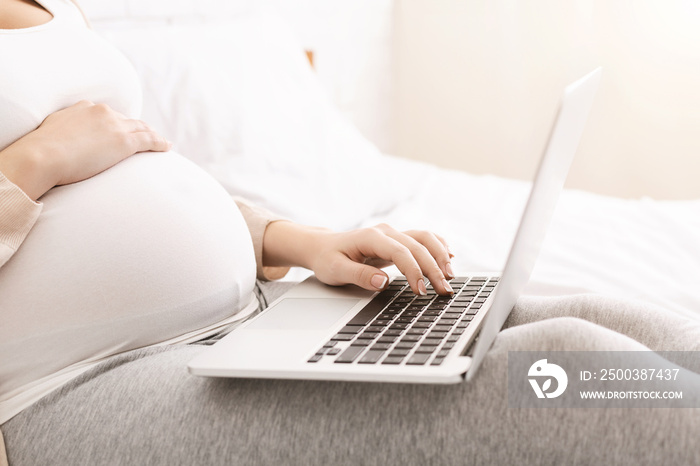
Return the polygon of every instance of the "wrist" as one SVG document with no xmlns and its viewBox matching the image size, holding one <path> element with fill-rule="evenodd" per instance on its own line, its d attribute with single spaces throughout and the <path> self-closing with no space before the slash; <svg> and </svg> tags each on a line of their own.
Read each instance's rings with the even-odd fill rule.
<svg viewBox="0 0 700 466">
<path fill-rule="evenodd" d="M 329 229 L 301 225 L 288 221 L 276 221 L 268 225 L 265 232 L 263 242 L 263 262 L 266 267 L 291 266 L 298 266 L 313 270 L 314 260 L 318 257 L 326 238 L 333 232 Z"/>
<path fill-rule="evenodd" d="M 35 201 L 56 184 L 55 171 L 49 163 L 49 159 L 45 146 L 27 135 L 0 152 L 0 169 L 7 179 L 20 188 L 29 197 Z"/>
</svg>

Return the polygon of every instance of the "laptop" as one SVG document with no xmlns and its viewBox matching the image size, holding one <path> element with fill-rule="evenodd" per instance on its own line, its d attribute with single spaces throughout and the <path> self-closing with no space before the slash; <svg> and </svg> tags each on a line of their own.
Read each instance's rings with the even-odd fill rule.
<svg viewBox="0 0 700 466">
<path fill-rule="evenodd" d="M 465 273 L 450 281 L 455 293 L 451 296 L 440 296 L 428 285 L 428 296 L 414 296 L 404 277 L 395 276 L 384 290 L 374 293 L 354 286 L 328 287 L 312 277 L 296 285 L 256 316 L 238 327 L 191 361 L 188 366 L 190 372 L 198 376 L 446 384 L 472 379 L 529 279 L 579 142 L 600 81 L 601 72 L 599 68 L 566 87 L 518 229 L 502 273 Z"/>
</svg>

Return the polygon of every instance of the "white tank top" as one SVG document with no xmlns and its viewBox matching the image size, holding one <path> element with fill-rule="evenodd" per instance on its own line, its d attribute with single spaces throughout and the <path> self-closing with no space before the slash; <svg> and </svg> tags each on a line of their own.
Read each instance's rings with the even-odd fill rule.
<svg viewBox="0 0 700 466">
<path fill-rule="evenodd" d="M 246 316 L 258 306 L 253 294 L 255 279 L 255 260 L 251 238 L 241 214 L 227 192 L 204 171 L 173 152 L 138 154 L 83 182 L 52 189 L 39 200 L 45 205 L 37 222 L 16 254 L 0 269 L 0 423 L 100 360 L 123 351 L 152 345 L 193 340 Z M 119 52 L 86 27 L 79 10 L 68 0 L 39 0 L 55 18 L 46 24 L 20 30 L 0 30 L 0 150 L 34 129 L 50 114 L 83 99 L 104 103 L 132 118 L 139 116 L 141 95 L 138 78 L 130 64 Z"/>
</svg>

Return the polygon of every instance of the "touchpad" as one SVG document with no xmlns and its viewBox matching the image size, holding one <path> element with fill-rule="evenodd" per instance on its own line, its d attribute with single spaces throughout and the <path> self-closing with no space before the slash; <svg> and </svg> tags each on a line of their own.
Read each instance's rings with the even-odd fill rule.
<svg viewBox="0 0 700 466">
<path fill-rule="evenodd" d="M 348 311 L 360 301 L 359 299 L 343 298 L 320 298 L 316 299 L 300 298 L 285 298 L 273 307 L 267 310 L 246 328 L 251 329 L 301 330 L 325 330 L 334 324 Z"/>
</svg>

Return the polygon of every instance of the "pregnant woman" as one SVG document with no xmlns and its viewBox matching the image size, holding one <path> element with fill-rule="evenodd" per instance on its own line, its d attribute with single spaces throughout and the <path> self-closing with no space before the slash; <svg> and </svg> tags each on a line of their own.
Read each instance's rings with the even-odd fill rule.
<svg viewBox="0 0 700 466">
<path fill-rule="evenodd" d="M 504 391 L 507 350 L 524 349 L 698 349 L 699 326 L 664 313 L 610 303 L 610 310 L 591 314 L 562 300 L 536 308 L 520 305 L 495 344 L 474 384 L 447 387 L 313 382 L 203 379 L 188 375 L 184 366 L 205 346 L 259 309 L 255 281 L 281 278 L 290 266 L 304 266 L 329 285 L 354 284 L 370 290 L 384 289 L 388 277 L 379 267 L 395 263 L 417 295 L 426 293 L 425 276 L 440 294 L 452 293 L 448 280 L 453 277 L 449 248 L 441 236 L 425 231 L 399 232 L 386 225 L 340 233 L 298 225 L 230 196 L 206 173 L 171 150 L 172 145 L 140 119 L 141 92 L 136 74 L 125 58 L 89 28 L 79 8 L 69 0 L 0 0 L 0 422 L 10 464 L 167 464 L 456 463 L 549 458 L 549 462 L 654 458 L 693 461 L 699 421 L 688 410 L 623 410 L 523 412 L 507 409 Z M 280 294 L 282 286 L 267 286 L 268 298 Z M 0 441 L 0 464 L 7 461 Z"/>
</svg>

